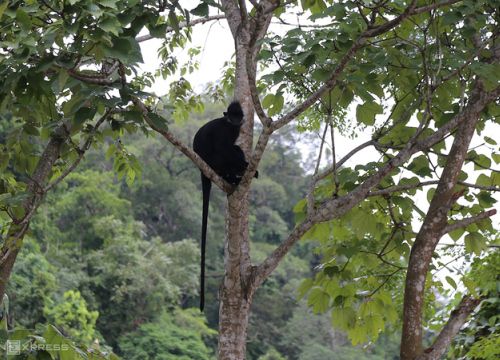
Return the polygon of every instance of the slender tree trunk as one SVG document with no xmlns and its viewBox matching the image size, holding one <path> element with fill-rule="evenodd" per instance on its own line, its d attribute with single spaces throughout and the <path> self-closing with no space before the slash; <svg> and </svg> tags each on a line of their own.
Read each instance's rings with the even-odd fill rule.
<svg viewBox="0 0 500 360">
<path fill-rule="evenodd" d="M 24 214 L 22 218 L 13 220 L 13 224 L 10 227 L 6 238 L 0 251 L 0 299 L 3 299 L 8 281 L 10 277 L 16 258 L 20 250 L 24 236 L 28 229 L 30 220 L 44 195 L 44 188 L 53 166 L 55 162 L 59 157 L 61 147 L 64 143 L 67 136 L 67 131 L 63 126 L 59 126 L 55 131 L 39 160 L 31 179 L 28 184 L 27 189 L 28 197 L 23 204 Z"/>
<path fill-rule="evenodd" d="M 466 115 L 465 120 L 457 128 L 453 144 L 447 157 L 446 164 L 444 168 L 424 221 L 412 247 L 407 272 L 404 298 L 402 335 L 400 356 L 402 360 L 413 360 L 424 354 L 422 342 L 423 338 L 422 315 L 423 311 L 426 279 L 433 254 L 439 241 L 444 234 L 448 221 L 448 214 L 455 201 L 461 196 L 459 191 L 455 188 L 472 138 L 476 129 L 476 125 L 485 106 L 482 100 L 487 97 L 487 93 L 483 91 L 481 86 L 477 82 L 475 92 L 469 101 L 469 107 L 464 111 Z"/>
<path fill-rule="evenodd" d="M 226 212 L 225 267 L 225 276 L 220 291 L 219 327 L 219 345 L 218 349 L 219 359 L 233 360 L 238 359 L 245 359 L 247 330 L 252 295 L 253 291 L 249 289 L 250 279 L 252 271 L 249 250 L 248 205 L 248 187 L 240 188 L 234 193 L 228 196 Z M 235 99 L 240 100 L 245 116 L 245 122 L 241 130 L 238 142 L 249 159 L 251 153 L 253 134 L 253 120 L 254 112 L 251 100 L 249 87 L 246 74 L 246 52 L 243 47 L 237 48 L 236 60 Z"/>
</svg>

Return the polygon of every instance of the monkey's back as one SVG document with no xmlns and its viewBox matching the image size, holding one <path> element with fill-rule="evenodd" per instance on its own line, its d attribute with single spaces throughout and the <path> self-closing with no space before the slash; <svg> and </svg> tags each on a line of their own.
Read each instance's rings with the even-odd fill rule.
<svg viewBox="0 0 500 360">
<path fill-rule="evenodd" d="M 215 156 L 222 156 L 225 154 L 218 152 L 234 144 L 239 135 L 240 126 L 235 126 L 228 122 L 226 118 L 218 118 L 208 122 L 200 128 L 194 136 L 193 145 L 193 150 L 204 160 L 211 165 L 210 160 Z"/>
</svg>

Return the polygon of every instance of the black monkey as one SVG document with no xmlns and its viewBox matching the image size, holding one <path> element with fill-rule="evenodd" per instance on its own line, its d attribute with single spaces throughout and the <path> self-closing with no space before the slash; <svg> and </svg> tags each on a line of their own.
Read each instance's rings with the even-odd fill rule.
<svg viewBox="0 0 500 360">
<path fill-rule="evenodd" d="M 228 107 L 223 117 L 215 119 L 207 123 L 200 128 L 195 135 L 193 143 L 193 149 L 216 173 L 228 182 L 234 185 L 238 185 L 248 165 L 243 152 L 241 148 L 234 144 L 238 138 L 244 115 L 240 103 L 234 100 Z M 203 199 L 202 218 L 200 285 L 200 309 L 202 312 L 204 307 L 205 257 L 207 223 L 211 185 L 210 179 L 201 173 Z M 255 177 L 259 177 L 257 171 Z"/>
</svg>

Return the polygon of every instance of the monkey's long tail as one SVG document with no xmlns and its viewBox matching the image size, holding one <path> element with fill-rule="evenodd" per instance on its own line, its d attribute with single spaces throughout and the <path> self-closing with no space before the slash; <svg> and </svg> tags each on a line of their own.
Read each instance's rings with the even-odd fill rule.
<svg viewBox="0 0 500 360">
<path fill-rule="evenodd" d="M 206 244 L 207 226 L 209 206 L 210 195 L 211 189 L 211 181 L 205 176 L 201 173 L 202 185 L 203 200 L 202 215 L 202 223 L 201 246 L 201 252 L 200 275 L 200 311 L 204 311 L 205 285 L 205 258 Z"/>
</svg>

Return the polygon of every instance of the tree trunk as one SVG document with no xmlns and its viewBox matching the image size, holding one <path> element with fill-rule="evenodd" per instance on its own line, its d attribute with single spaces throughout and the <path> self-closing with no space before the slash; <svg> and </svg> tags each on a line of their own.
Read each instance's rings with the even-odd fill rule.
<svg viewBox="0 0 500 360">
<path fill-rule="evenodd" d="M 54 164 L 59 157 L 60 151 L 68 135 L 68 131 L 66 130 L 64 124 L 56 129 L 40 158 L 28 184 L 27 189 L 28 199 L 23 203 L 24 213 L 22 218 L 14 220 L 8 231 L 7 236 L 0 251 L 0 299 L 3 299 L 8 281 L 10 277 L 16 258 L 21 248 L 23 239 L 25 234 L 28 230 L 30 220 L 44 195 L 44 187 Z"/>
<path fill-rule="evenodd" d="M 402 360 L 414 360 L 423 354 L 423 338 L 422 315 L 423 311 L 426 279 L 435 249 L 439 241 L 444 234 L 448 221 L 448 215 L 452 206 L 461 195 L 459 191 L 455 188 L 473 136 L 482 111 L 487 103 L 485 99 L 489 97 L 478 81 L 475 90 L 470 99 L 467 108 L 463 111 L 465 118 L 459 125 L 455 133 L 454 141 L 449 153 L 437 187 L 420 230 L 416 236 L 415 241 L 412 247 L 407 271 L 404 298 L 402 338 L 400 355 Z"/>
<path fill-rule="evenodd" d="M 218 349 L 219 359 L 245 359 L 247 330 L 252 295 L 253 291 L 249 287 L 252 270 L 249 251 L 248 206 L 248 186 L 239 188 L 232 194 L 228 195 L 226 208 L 225 268 L 225 275 L 220 291 L 219 326 L 219 344 Z M 248 160 L 251 153 L 253 134 L 253 120 L 254 112 L 252 107 L 245 66 L 245 54 L 237 54 L 235 97 L 241 102 L 245 117 L 245 123 L 242 128 L 238 142 L 245 153 Z"/>
<path fill-rule="evenodd" d="M 242 183 L 235 192 L 227 196 L 225 240 L 225 275 L 220 290 L 218 359 L 223 360 L 234 360 L 245 359 L 246 353 L 246 347 L 247 329 L 251 303 L 254 290 L 252 279 L 253 270 L 250 258 L 248 216 L 248 207 L 249 184 Z M 235 77 L 235 91 L 234 98 L 241 103 L 245 117 L 245 121 L 241 128 L 238 143 L 249 160 L 252 154 L 254 117 L 254 110 L 247 71 L 247 65 L 251 66 L 249 70 L 255 72 L 256 68 L 253 52 L 249 50 L 250 39 L 249 24 L 242 22 L 240 11 L 230 2 L 225 2 L 225 10 L 230 28 L 235 39 L 236 64 Z M 247 62 L 247 56 L 252 56 L 251 60 Z"/>
<path fill-rule="evenodd" d="M 225 264 L 225 273 L 223 283 L 220 289 L 219 328 L 219 343 L 218 347 L 219 359 L 245 359 L 247 330 L 250 308 L 253 292 L 249 289 L 250 278 L 252 270 L 250 263 L 248 241 L 248 193 L 236 192 L 228 197 L 226 215 Z"/>
</svg>

